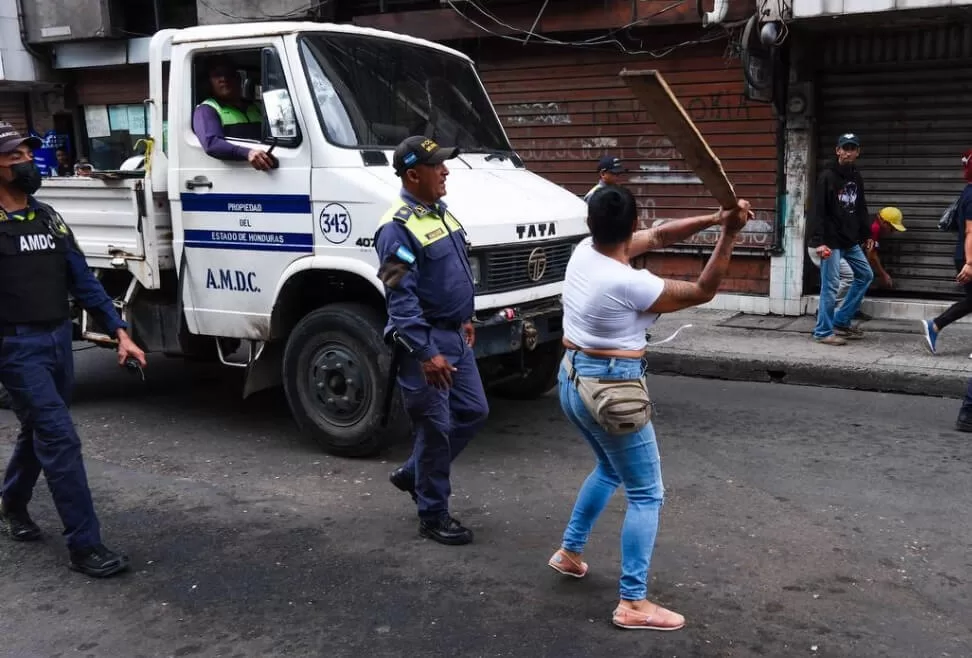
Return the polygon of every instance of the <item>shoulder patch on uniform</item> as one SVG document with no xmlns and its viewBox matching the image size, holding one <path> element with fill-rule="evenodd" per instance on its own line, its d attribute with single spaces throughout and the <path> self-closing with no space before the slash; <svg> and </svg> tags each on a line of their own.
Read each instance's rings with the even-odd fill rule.
<svg viewBox="0 0 972 658">
<path fill-rule="evenodd" d="M 400 208 L 393 216 L 393 220 L 403 223 L 409 220 L 413 213 L 412 209 L 406 205 Z"/>
<path fill-rule="evenodd" d="M 50 230 L 58 235 L 63 236 L 67 235 L 69 231 L 67 226 L 62 217 L 54 208 L 47 204 L 37 202 L 36 207 L 47 215 L 47 224 Z"/>
<path fill-rule="evenodd" d="M 416 258 L 414 254 L 404 245 L 400 245 L 395 252 L 395 255 L 401 260 L 406 263 L 411 264 L 415 262 Z"/>
</svg>

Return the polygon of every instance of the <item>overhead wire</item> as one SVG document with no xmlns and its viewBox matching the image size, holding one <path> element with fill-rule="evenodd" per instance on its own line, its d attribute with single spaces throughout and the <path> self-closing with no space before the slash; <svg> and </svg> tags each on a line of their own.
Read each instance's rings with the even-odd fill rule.
<svg viewBox="0 0 972 658">
<path fill-rule="evenodd" d="M 689 0 L 678 0 L 649 15 L 610 30 L 604 33 L 587 39 L 568 41 L 557 39 L 535 32 L 533 28 L 526 30 L 510 25 L 474 0 L 463 0 L 463 4 L 473 8 L 494 24 L 514 34 L 504 34 L 485 26 L 458 7 L 453 0 L 445 0 L 451 9 L 470 24 L 491 36 L 523 44 L 531 39 L 549 45 L 587 49 L 601 49 L 605 46 L 613 46 L 625 54 L 634 55 L 647 55 L 657 58 L 663 57 L 680 48 L 712 42 L 727 38 L 729 29 L 733 24 L 722 26 L 721 30 L 715 31 L 709 36 L 688 40 L 658 49 L 633 49 L 627 46 L 618 39 L 612 37 L 617 34 L 648 23 L 658 16 L 684 5 Z"/>
</svg>

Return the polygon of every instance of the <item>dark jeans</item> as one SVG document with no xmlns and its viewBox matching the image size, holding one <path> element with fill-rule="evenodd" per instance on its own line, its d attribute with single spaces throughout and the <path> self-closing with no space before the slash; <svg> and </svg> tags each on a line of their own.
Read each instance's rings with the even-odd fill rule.
<svg viewBox="0 0 972 658">
<path fill-rule="evenodd" d="M 418 511 L 421 519 L 433 520 L 448 511 L 448 500 L 451 494 L 451 464 L 486 421 L 488 414 L 488 405 L 473 350 L 466 343 L 462 332 L 433 329 L 432 336 L 441 353 L 458 371 L 452 373 L 453 385 L 447 390 L 437 389 L 427 384 L 420 364 L 415 359 L 407 358 L 403 361 L 398 380 L 403 390 L 404 403 L 415 425 L 415 441 L 412 455 L 404 466 L 406 472 L 414 474 Z"/>
<path fill-rule="evenodd" d="M 0 381 L 10 394 L 13 409 L 22 426 L 2 484 L 2 500 L 13 509 L 25 509 L 32 497 L 34 487 L 42 471 L 52 495 L 55 507 L 64 525 L 64 533 L 69 548 L 78 550 L 101 543 L 99 523 L 94 509 L 83 460 L 81 443 L 69 412 L 73 382 L 72 327 L 69 321 L 50 331 L 39 331 L 26 327 L 12 335 L 3 336 L 0 342 Z"/>
<path fill-rule="evenodd" d="M 965 298 L 952 305 L 934 320 L 934 324 L 938 331 L 940 331 L 950 324 L 958 320 L 972 312 L 972 282 L 963 286 Z M 956 273 L 960 272 L 964 264 L 962 261 L 955 261 Z"/>
</svg>

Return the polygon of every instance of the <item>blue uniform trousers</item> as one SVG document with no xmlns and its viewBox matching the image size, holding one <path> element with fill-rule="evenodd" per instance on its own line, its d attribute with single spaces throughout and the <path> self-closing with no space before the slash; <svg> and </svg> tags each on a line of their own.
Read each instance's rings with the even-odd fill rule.
<svg viewBox="0 0 972 658">
<path fill-rule="evenodd" d="M 432 336 L 441 354 L 458 370 L 452 373 L 453 386 L 446 390 L 440 390 L 427 384 L 420 363 L 413 358 L 404 357 L 398 379 L 403 393 L 405 405 L 416 429 L 413 452 L 404 468 L 414 475 L 419 517 L 432 520 L 448 512 L 448 500 L 451 493 L 450 476 L 451 464 L 485 422 L 488 414 L 488 407 L 473 350 L 467 344 L 461 331 L 432 329 Z"/>
<path fill-rule="evenodd" d="M 10 394 L 13 408 L 21 424 L 21 430 L 2 485 L 2 500 L 11 508 L 25 507 L 31 499 L 34 486 L 43 471 L 63 526 L 69 549 L 82 549 L 101 543 L 99 523 L 94 509 L 82 456 L 81 443 L 68 410 L 71 398 L 74 375 L 71 322 L 66 322 L 48 331 L 26 326 L 15 327 L 14 335 L 0 336 L 0 381 Z"/>
</svg>

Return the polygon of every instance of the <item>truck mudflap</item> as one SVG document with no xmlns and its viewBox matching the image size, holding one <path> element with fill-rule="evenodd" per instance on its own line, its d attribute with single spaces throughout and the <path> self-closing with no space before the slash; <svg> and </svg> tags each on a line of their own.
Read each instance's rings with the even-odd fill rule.
<svg viewBox="0 0 972 658">
<path fill-rule="evenodd" d="M 541 344 L 560 340 L 563 334 L 563 309 L 559 299 L 551 299 L 525 306 L 486 310 L 476 315 L 485 319 L 475 322 L 476 338 L 474 349 L 477 360 L 495 356 L 515 354 L 522 351 L 531 352 Z"/>
</svg>

